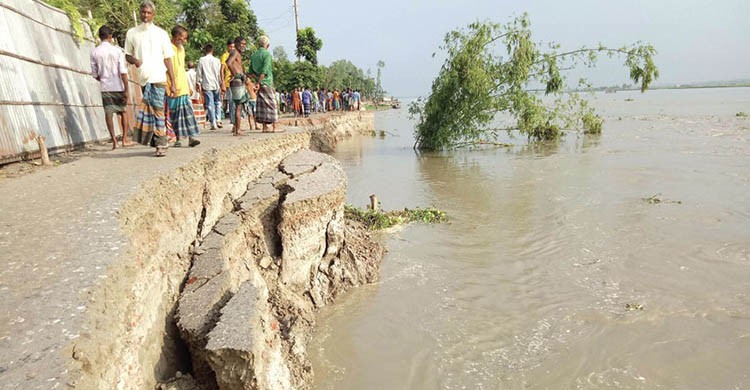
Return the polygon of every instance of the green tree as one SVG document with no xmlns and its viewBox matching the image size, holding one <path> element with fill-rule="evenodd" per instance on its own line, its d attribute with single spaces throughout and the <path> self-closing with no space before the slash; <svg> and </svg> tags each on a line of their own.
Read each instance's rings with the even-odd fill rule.
<svg viewBox="0 0 750 390">
<path fill-rule="evenodd" d="M 322 87 L 325 79 L 324 68 L 313 64 L 309 62 L 296 62 L 294 63 L 290 63 L 288 76 L 285 83 L 282 87 L 285 91 L 291 90 L 296 87 L 308 87 L 314 89 Z"/>
<path fill-rule="evenodd" d="M 601 45 L 592 48 L 584 47 L 569 51 L 560 51 L 560 45 L 555 43 L 544 44 L 533 41 L 528 16 L 524 15 L 504 24 L 474 22 L 465 29 L 450 31 L 445 37 L 441 48 L 447 52 L 447 57 L 437 77 L 433 82 L 431 92 L 426 100 L 420 99 L 410 106 L 410 113 L 419 120 L 415 130 L 416 148 L 435 150 L 492 142 L 500 130 L 519 131 L 531 140 L 548 140 L 560 137 L 563 129 L 581 128 L 585 131 L 594 132 L 601 129 L 602 120 L 579 94 L 573 93 L 564 94 L 566 86 L 563 71 L 580 66 L 594 67 L 599 54 L 624 57 L 626 66 L 630 71 L 630 77 L 644 92 L 659 75 L 652 57 L 657 53 L 652 46 L 639 43 L 612 49 Z M 499 129 L 490 127 L 497 113 L 509 113 L 516 121 L 515 128 Z M 542 86 L 547 94 L 555 98 L 551 104 L 545 104 L 541 96 L 530 89 Z M 579 86 L 587 85 L 586 79 L 580 79 Z"/>
<path fill-rule="evenodd" d="M 183 10 L 184 26 L 190 31 L 195 31 L 204 28 L 208 22 L 206 11 L 209 4 L 203 0 L 182 0 L 181 5 L 181 9 Z"/>
<path fill-rule="evenodd" d="M 347 60 L 342 59 L 333 62 L 329 67 L 325 69 L 325 84 L 327 88 L 341 90 L 351 88 L 358 90 L 363 94 L 363 97 L 372 97 L 377 88 L 375 80 L 371 76 L 367 75 L 359 68 L 351 62 Z"/>
<path fill-rule="evenodd" d="M 76 5 L 82 15 L 86 15 L 90 10 L 94 19 L 89 21 L 95 36 L 97 31 L 100 26 L 106 24 L 114 30 L 114 37 L 120 45 L 124 45 L 125 36 L 128 29 L 135 26 L 140 22 L 139 11 L 140 1 L 136 0 L 108 1 L 109 0 L 66 0 Z M 176 0 L 153 0 L 156 10 L 154 22 L 158 25 L 169 31 L 174 25 L 180 14 L 180 2 Z"/>
<path fill-rule="evenodd" d="M 303 57 L 308 61 L 314 65 L 317 65 L 317 53 L 323 46 L 322 40 L 316 37 L 314 30 L 310 27 L 305 27 L 307 28 L 300 29 L 297 35 L 297 44 L 295 52 L 298 57 Z"/>
<path fill-rule="evenodd" d="M 192 3 L 190 10 L 182 9 L 187 20 L 188 12 L 195 12 L 198 17 L 203 17 L 204 21 L 199 28 L 190 30 L 191 35 L 188 41 L 187 54 L 188 59 L 197 59 L 201 54 L 202 48 L 209 43 L 213 45 L 217 54 L 224 50 L 227 40 L 233 40 L 238 37 L 245 37 L 248 41 L 248 54 L 253 51 L 253 44 L 260 33 L 255 15 L 245 0 L 185 0 Z M 197 7 L 200 11 L 196 12 Z"/>
<path fill-rule="evenodd" d="M 272 52 L 273 58 L 275 62 L 281 62 L 279 61 L 289 62 L 289 58 L 287 53 L 283 46 L 275 46 Z"/>
<path fill-rule="evenodd" d="M 283 46 L 276 46 L 273 50 L 273 69 L 274 83 L 276 88 L 281 91 L 288 91 L 289 87 L 293 85 L 292 65 Z"/>
</svg>

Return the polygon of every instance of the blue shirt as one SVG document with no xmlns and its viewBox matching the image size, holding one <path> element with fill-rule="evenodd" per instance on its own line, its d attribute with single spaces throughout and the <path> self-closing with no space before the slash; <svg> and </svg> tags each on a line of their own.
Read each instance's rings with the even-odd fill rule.
<svg viewBox="0 0 750 390">
<path fill-rule="evenodd" d="M 312 95 L 310 91 L 309 90 L 305 90 L 302 94 L 302 102 L 308 104 L 310 104 L 312 99 Z"/>
</svg>

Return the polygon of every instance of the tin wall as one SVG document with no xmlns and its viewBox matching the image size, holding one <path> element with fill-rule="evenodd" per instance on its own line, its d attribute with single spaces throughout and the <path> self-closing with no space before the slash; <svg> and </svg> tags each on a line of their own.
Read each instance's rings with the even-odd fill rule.
<svg viewBox="0 0 750 390">
<path fill-rule="evenodd" d="M 1 0 L 0 5 L 0 88 L 0 164 L 15 161 L 38 153 L 38 146 L 35 140 L 37 135 L 45 136 L 47 147 L 53 152 L 88 142 L 110 139 L 105 124 L 98 82 L 91 76 L 89 58 L 94 44 L 87 26 L 87 39 L 78 42 L 73 33 L 69 19 L 65 13 L 36 0 Z"/>
</svg>

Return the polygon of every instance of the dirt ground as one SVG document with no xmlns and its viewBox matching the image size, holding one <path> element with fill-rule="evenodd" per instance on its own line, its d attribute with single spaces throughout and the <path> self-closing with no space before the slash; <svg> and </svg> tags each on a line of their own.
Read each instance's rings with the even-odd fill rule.
<svg viewBox="0 0 750 390">
<path fill-rule="evenodd" d="M 63 151 L 57 154 L 50 155 L 51 166 L 43 166 L 40 159 L 27 160 L 1 165 L 0 166 L 0 183 L 4 180 L 15 178 L 40 171 L 47 170 L 51 170 L 58 166 L 75 161 L 83 157 L 93 156 L 111 151 L 111 142 L 90 144 L 69 151 Z"/>
</svg>

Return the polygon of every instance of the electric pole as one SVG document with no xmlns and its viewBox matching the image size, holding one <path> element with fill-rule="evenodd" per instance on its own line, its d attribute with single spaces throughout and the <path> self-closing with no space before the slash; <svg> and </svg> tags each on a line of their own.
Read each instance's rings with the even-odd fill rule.
<svg viewBox="0 0 750 390">
<path fill-rule="evenodd" d="M 294 10 L 295 16 L 296 30 L 295 41 L 296 43 L 299 36 L 299 28 L 300 30 L 299 21 L 298 0 L 294 0 Z M 302 56 L 298 54 L 298 62 L 302 62 Z"/>
</svg>

